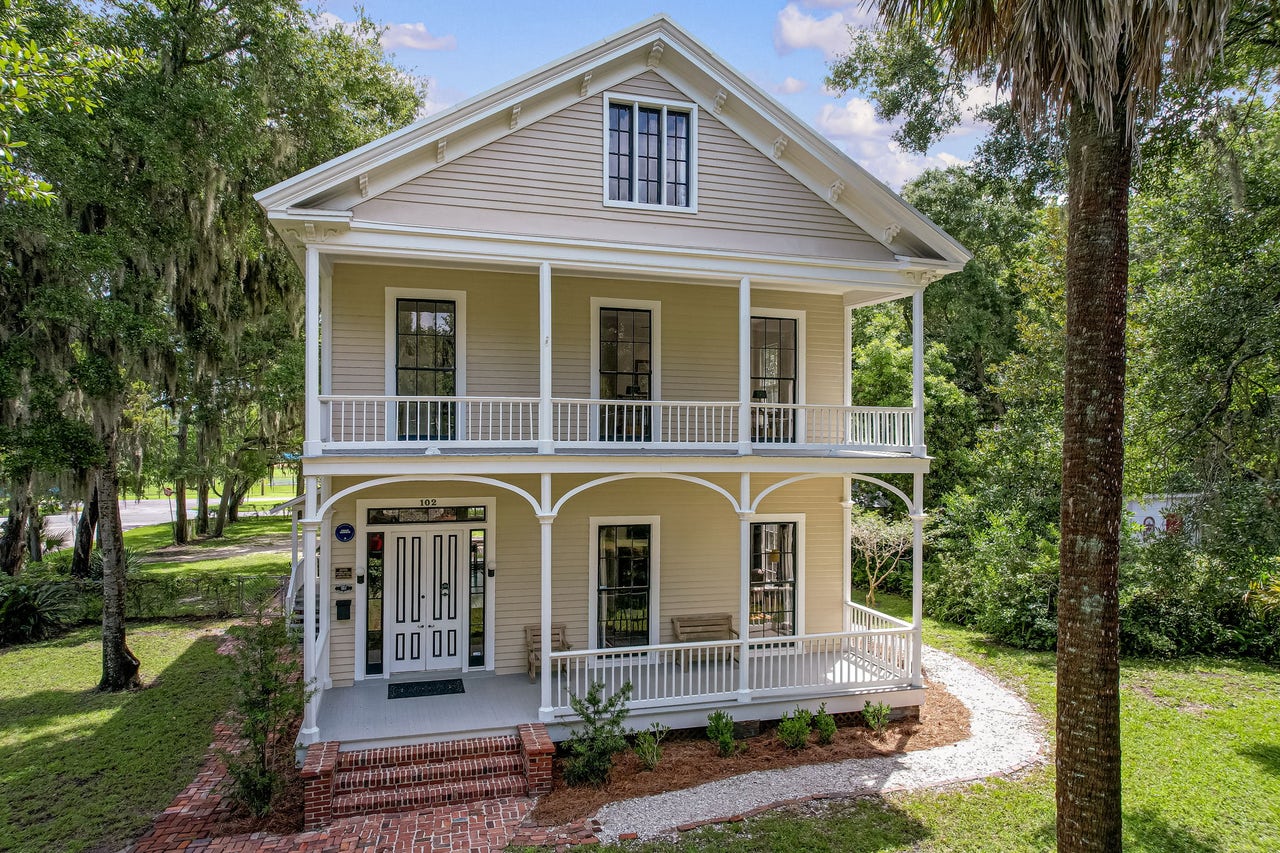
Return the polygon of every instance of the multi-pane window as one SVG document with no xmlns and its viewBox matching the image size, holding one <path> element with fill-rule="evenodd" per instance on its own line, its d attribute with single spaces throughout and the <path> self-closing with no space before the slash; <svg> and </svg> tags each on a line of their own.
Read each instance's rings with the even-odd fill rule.
<svg viewBox="0 0 1280 853">
<path fill-rule="evenodd" d="M 484 662 L 485 616 L 485 590 L 487 579 L 486 552 L 486 531 L 482 529 L 472 529 L 470 533 L 469 564 L 469 666 L 482 666 Z"/>
<path fill-rule="evenodd" d="M 457 307 L 454 301 L 434 299 L 396 299 L 396 350 L 395 375 L 397 396 L 451 397 L 456 394 Z M 397 426 L 401 438 L 412 440 L 439 440 L 454 438 L 456 406 L 453 402 L 425 401 L 407 401 L 398 407 Z"/>
<path fill-rule="evenodd" d="M 366 533 L 366 567 L 365 572 L 366 592 L 366 675 L 381 674 L 383 670 L 382 652 L 383 648 L 382 616 L 384 565 L 384 534 L 380 532 Z"/>
<path fill-rule="evenodd" d="M 600 405 L 599 436 L 602 441 L 648 440 L 650 431 L 650 407 L 626 401 L 646 401 L 651 399 L 652 368 L 652 311 L 645 309 L 601 308 L 599 320 L 599 400 L 620 402 L 615 405 Z"/>
<path fill-rule="evenodd" d="M 608 110 L 608 196 L 609 200 L 679 207 L 691 207 L 691 167 L 692 123 L 690 111 L 660 106 L 646 106 L 634 103 L 610 102 Z"/>
<path fill-rule="evenodd" d="M 650 636 L 651 526 L 647 524 L 625 524 L 621 525 L 603 525 L 598 528 L 597 575 L 597 648 L 607 648 L 648 645 Z"/>
<path fill-rule="evenodd" d="M 793 318 L 761 317 L 752 316 L 751 321 L 751 348 L 750 359 L 752 398 L 755 403 L 787 405 L 797 403 L 797 320 Z M 795 442 L 795 410 L 790 408 L 764 408 L 757 411 L 753 421 L 753 440 L 757 442 Z"/>
<path fill-rule="evenodd" d="M 750 613 L 750 636 L 757 637 L 791 636 L 796 632 L 796 522 L 769 522 L 751 524 Z"/>
</svg>

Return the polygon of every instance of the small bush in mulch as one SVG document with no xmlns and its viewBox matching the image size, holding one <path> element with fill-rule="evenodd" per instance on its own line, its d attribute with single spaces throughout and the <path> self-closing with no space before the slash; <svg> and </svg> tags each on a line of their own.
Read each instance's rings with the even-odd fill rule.
<svg viewBox="0 0 1280 853">
<path fill-rule="evenodd" d="M 940 685 L 929 684 L 919 720 L 892 721 L 879 735 L 863 725 L 839 727 L 830 744 L 812 743 L 804 750 L 790 749 L 779 740 L 776 728 L 740 741 L 732 756 L 721 758 L 717 744 L 704 739 L 701 729 L 688 738 L 674 731 L 664 745 L 661 764 L 650 772 L 631 750 L 616 754 L 607 783 L 601 788 L 570 788 L 564 783 L 561 759 L 554 762 L 554 790 L 540 799 L 530 819 L 539 826 L 557 826 L 595 814 L 598 809 L 609 802 L 684 789 L 747 772 L 888 755 L 931 748 L 961 741 L 969 736 L 969 713 L 967 708 Z"/>
</svg>

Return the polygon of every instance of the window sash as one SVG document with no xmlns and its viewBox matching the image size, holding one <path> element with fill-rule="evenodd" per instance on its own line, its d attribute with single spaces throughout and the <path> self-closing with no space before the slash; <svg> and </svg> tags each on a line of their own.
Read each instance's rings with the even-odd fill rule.
<svg viewBox="0 0 1280 853">
<path fill-rule="evenodd" d="M 608 107 L 607 191 L 609 200 L 659 206 L 691 207 L 691 177 L 692 115 L 690 111 L 661 106 L 651 107 L 634 103 L 610 101 Z"/>
<path fill-rule="evenodd" d="M 649 524 L 600 525 L 597 531 L 597 623 L 595 627 L 598 649 L 648 645 L 650 634 L 652 567 L 652 530 Z"/>
<path fill-rule="evenodd" d="M 798 575 L 797 552 L 797 524 L 793 522 L 760 522 L 751 524 L 750 611 L 750 637 L 792 636 L 796 633 L 796 592 Z"/>
</svg>

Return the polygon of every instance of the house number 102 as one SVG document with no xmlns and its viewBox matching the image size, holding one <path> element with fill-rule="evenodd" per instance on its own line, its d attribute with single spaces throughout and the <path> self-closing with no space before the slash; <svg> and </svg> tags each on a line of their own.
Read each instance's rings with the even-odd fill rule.
<svg viewBox="0 0 1280 853">
<path fill-rule="evenodd" d="M 420 506 L 427 507 L 432 507 L 437 505 L 437 499 L 420 499 Z"/>
</svg>

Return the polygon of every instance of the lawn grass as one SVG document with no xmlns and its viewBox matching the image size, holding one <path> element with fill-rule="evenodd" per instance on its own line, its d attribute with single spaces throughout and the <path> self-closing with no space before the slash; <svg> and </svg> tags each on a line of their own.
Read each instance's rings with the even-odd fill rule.
<svg viewBox="0 0 1280 853">
<path fill-rule="evenodd" d="M 290 534 L 291 522 L 288 517 L 262 516 L 258 517 L 245 517 L 234 524 L 229 524 L 225 527 L 223 536 L 219 538 L 195 538 L 185 547 L 196 548 L 217 548 L 239 544 L 262 537 L 286 537 Z M 168 522 L 124 531 L 124 546 L 133 552 L 144 556 L 150 552 L 173 544 L 173 527 Z"/>
<path fill-rule="evenodd" d="M 1122 716 L 1124 849 L 1160 853 L 1259 852 L 1280 849 L 1280 669 L 1246 661 L 1198 658 L 1175 661 L 1125 660 L 1122 666 Z M 1017 781 L 997 780 L 955 791 L 900 794 L 815 807 L 813 816 L 773 812 L 745 822 L 693 832 L 676 843 L 625 844 L 612 849 L 653 851 L 755 850 L 768 851 L 1053 851 L 1054 843 L 1053 768 L 1042 768 Z M 1053 653 L 1017 651 L 991 642 L 974 631 L 925 620 L 925 642 L 972 661 L 1024 695 L 1052 729 L 1055 698 L 1055 665 Z M 881 594 L 876 608 L 901 617 L 911 615 L 908 600 Z"/>
<path fill-rule="evenodd" d="M 101 673 L 100 628 L 82 628 L 53 640 L 0 651 L 0 850 L 47 851 L 117 850 L 138 834 L 191 781 L 212 738 L 213 723 L 229 709 L 233 695 L 232 659 L 215 653 L 219 640 L 212 635 L 226 623 L 180 621 L 130 625 L 129 644 L 142 661 L 142 678 L 152 686 L 136 692 L 98 694 L 92 691 Z"/>
<path fill-rule="evenodd" d="M 279 552 L 255 553 L 194 561 L 171 561 L 142 563 L 138 571 L 140 576 L 146 577 L 202 574 L 228 576 L 255 576 L 260 575 L 281 576 L 290 574 L 291 551 Z"/>
</svg>

